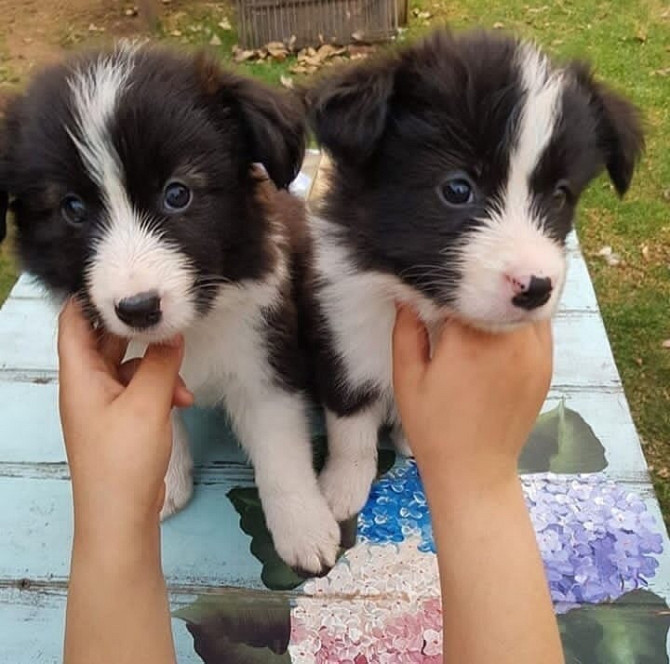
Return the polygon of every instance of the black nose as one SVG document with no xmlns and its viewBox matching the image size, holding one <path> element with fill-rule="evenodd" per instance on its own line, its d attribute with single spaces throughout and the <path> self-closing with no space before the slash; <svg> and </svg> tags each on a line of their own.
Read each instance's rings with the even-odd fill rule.
<svg viewBox="0 0 670 664">
<path fill-rule="evenodd" d="M 150 327 L 156 324 L 160 321 L 162 315 L 160 307 L 160 297 L 156 291 L 146 291 L 120 300 L 115 306 L 115 310 L 118 317 L 121 321 L 134 328 L 138 329 L 142 329 Z"/>
<path fill-rule="evenodd" d="M 513 297 L 512 303 L 516 306 L 529 311 L 543 305 L 550 299 L 552 290 L 552 283 L 550 278 L 546 277 L 539 277 L 531 276 L 527 288 Z"/>
</svg>

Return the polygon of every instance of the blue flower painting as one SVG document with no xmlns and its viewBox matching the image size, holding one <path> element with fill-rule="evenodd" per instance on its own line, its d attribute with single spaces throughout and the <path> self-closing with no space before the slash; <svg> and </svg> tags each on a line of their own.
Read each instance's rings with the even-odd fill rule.
<svg viewBox="0 0 670 664">
<path fill-rule="evenodd" d="M 662 538 L 654 519 L 643 500 L 638 495 L 598 474 L 571 476 L 545 475 L 523 477 L 522 485 L 537 537 L 553 599 L 558 605 L 613 600 L 630 590 L 647 587 L 658 566 L 656 555 L 662 553 Z M 420 551 L 435 553 L 431 522 L 426 499 L 415 462 L 408 460 L 396 466 L 374 486 L 369 500 L 359 518 L 359 538 L 372 544 L 399 543 L 411 538 L 418 538 Z"/>
</svg>

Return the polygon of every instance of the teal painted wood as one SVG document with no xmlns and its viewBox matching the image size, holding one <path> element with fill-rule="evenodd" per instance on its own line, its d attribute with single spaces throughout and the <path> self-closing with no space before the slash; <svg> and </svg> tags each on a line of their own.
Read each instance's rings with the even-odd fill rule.
<svg viewBox="0 0 670 664">
<path fill-rule="evenodd" d="M 17 588 L 0 588 L 0 663 L 5 664 L 61 664 L 66 595 L 65 587 L 43 587 L 21 590 Z M 194 651 L 192 637 L 188 632 L 184 621 L 174 617 L 172 623 L 178 664 L 202 664 L 202 660 Z M 191 593 L 173 593 L 170 598 L 172 609 L 177 609 L 194 601 L 196 596 Z"/>
<path fill-rule="evenodd" d="M 0 505 L 0 663 L 59 662 L 71 531 L 70 485 L 57 414 L 55 339 L 55 310 L 46 303 L 42 290 L 27 278 L 22 276 L 0 313 Z M 260 562 L 249 553 L 250 538 L 239 528 L 239 517 L 226 493 L 234 487 L 252 486 L 253 474 L 231 436 L 222 413 L 193 409 L 184 415 L 194 444 L 196 491 L 190 507 L 163 525 L 163 560 L 174 610 L 188 606 L 202 593 L 240 593 L 230 588 L 263 590 Z M 554 381 L 544 411 L 550 411 L 562 401 L 585 420 L 604 449 L 607 462 L 601 481 L 612 480 L 641 499 L 660 525 L 661 517 L 599 312 L 597 302 L 575 235 L 569 238 L 570 267 L 561 309 L 555 323 L 556 367 Z M 670 600 L 670 547 L 664 532 L 664 550 L 649 588 L 662 598 Z M 180 618 L 173 621 L 179 662 L 201 662 L 193 649 L 193 639 Z M 290 597 L 317 616 L 329 607 L 305 596 L 306 588 L 297 588 Z M 368 613 L 399 597 L 389 589 L 365 606 Z M 305 179 L 298 184 L 307 191 L 316 158 L 312 154 Z M 360 600 L 350 602 L 349 611 L 360 611 Z M 378 591 L 359 587 L 361 596 Z M 427 595 L 437 597 L 437 586 L 432 586 Z M 295 650 L 294 661 L 307 662 Z M 610 607 L 618 615 L 621 608 Z"/>
</svg>

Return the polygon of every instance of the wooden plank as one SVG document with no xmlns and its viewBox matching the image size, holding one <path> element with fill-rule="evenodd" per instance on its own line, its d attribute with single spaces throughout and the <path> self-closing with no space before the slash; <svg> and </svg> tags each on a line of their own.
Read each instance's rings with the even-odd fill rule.
<svg viewBox="0 0 670 664">
<path fill-rule="evenodd" d="M 49 304 L 47 300 L 27 299 L 18 299 L 10 297 L 4 304 L 0 312 L 0 378 L 4 372 L 43 375 L 48 372 L 55 372 L 57 368 L 56 353 L 56 340 L 57 310 Z"/>
<path fill-rule="evenodd" d="M 0 447 L 0 476 L 57 477 L 67 476 L 67 469 L 58 467 L 66 462 L 57 408 L 57 385 L 13 382 L 0 382 L 0 421 L 5 432 Z M 611 473 L 635 472 L 644 473 L 647 467 L 622 389 L 607 391 L 600 389 L 558 389 L 551 391 L 543 410 L 549 410 L 555 407 L 561 399 L 565 399 L 566 406 L 580 413 L 605 447 Z M 213 410 L 192 409 L 184 415 L 191 438 L 193 455 L 201 482 L 229 481 L 246 460 L 230 431 L 224 413 Z M 315 414 L 313 430 L 317 433 L 323 433 L 323 425 Z M 43 469 L 35 468 L 41 464 Z"/>
<path fill-rule="evenodd" d="M 559 312 L 572 311 L 578 311 L 599 313 L 599 310 L 595 292 L 591 283 L 586 263 L 580 253 L 576 252 L 568 252 L 567 260 L 568 265 L 565 288 L 559 306 Z"/>
<path fill-rule="evenodd" d="M 261 565 L 249 552 L 250 539 L 240 528 L 238 515 L 225 493 L 235 486 L 252 484 L 250 473 L 246 482 L 208 484 L 200 486 L 187 510 L 175 516 L 163 524 L 163 565 L 168 582 L 201 586 L 220 585 L 255 588 L 261 588 Z M 0 502 L 3 506 L 0 524 L 4 544 L 0 552 L 0 580 L 28 578 L 42 581 L 65 580 L 68 574 L 72 527 L 70 482 L 57 479 L 2 478 L 0 482 Z"/>
<path fill-rule="evenodd" d="M 15 588 L 0 588 L 0 636 L 0 661 L 4 664 L 61 664 L 64 626 L 66 590 L 57 586 L 30 590 L 22 590 Z M 172 625 L 178 664 L 202 664 L 202 660 L 193 650 L 193 640 L 183 620 L 172 618 Z M 187 594 L 172 594 L 171 599 L 171 608 L 175 610 L 195 600 L 195 596 Z"/>
</svg>

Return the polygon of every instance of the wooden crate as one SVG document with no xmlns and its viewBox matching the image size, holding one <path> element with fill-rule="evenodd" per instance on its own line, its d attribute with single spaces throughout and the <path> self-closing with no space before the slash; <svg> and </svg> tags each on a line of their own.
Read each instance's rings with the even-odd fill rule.
<svg viewBox="0 0 670 664">
<path fill-rule="evenodd" d="M 318 45 L 322 42 L 344 44 L 355 42 L 378 42 L 393 38 L 396 34 L 402 18 L 407 16 L 406 0 L 237 0 L 238 28 L 240 44 L 245 49 L 259 48 L 272 41 L 291 43 L 297 48 Z"/>
</svg>

